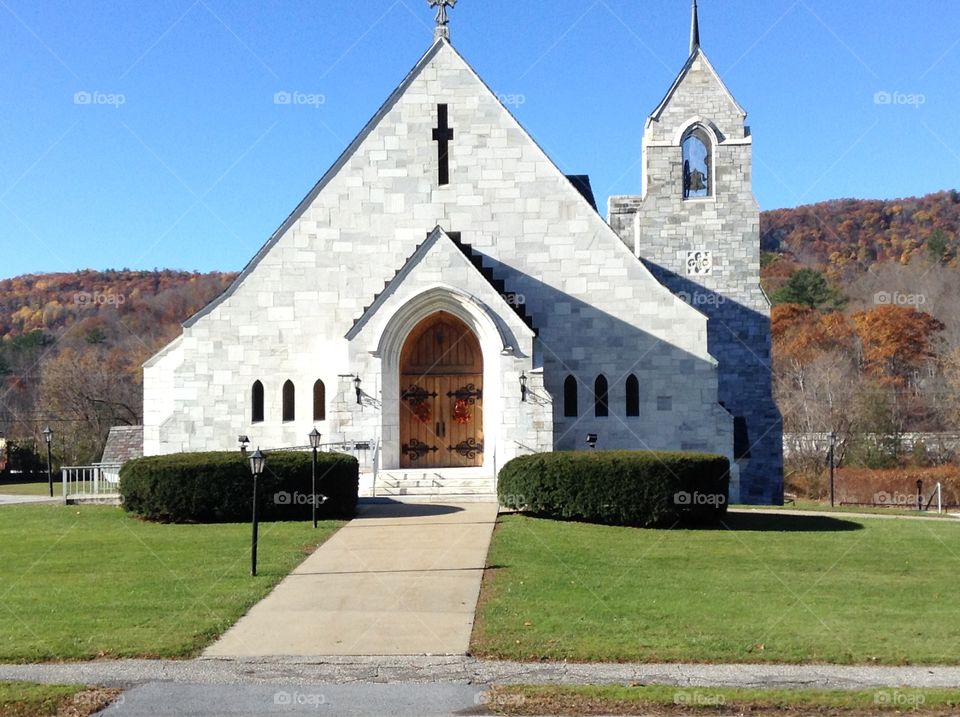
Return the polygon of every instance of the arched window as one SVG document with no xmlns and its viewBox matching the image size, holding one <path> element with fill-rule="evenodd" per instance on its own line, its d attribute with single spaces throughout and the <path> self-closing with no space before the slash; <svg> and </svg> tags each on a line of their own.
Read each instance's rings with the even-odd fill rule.
<svg viewBox="0 0 960 717">
<path fill-rule="evenodd" d="M 695 126 L 686 133 L 682 142 L 683 172 L 683 199 L 705 198 L 713 195 L 712 158 L 712 147 L 710 138 L 707 132 L 700 126 Z"/>
<path fill-rule="evenodd" d="M 325 421 L 325 386 L 322 380 L 317 380 L 314 385 L 313 394 L 313 421 Z"/>
<path fill-rule="evenodd" d="M 565 379 L 564 386 L 564 417 L 579 417 L 578 402 L 578 383 L 574 376 L 570 375 Z"/>
<path fill-rule="evenodd" d="M 287 380 L 284 384 L 282 390 L 282 421 L 287 422 L 295 421 L 295 387 L 291 380 Z"/>
<path fill-rule="evenodd" d="M 251 422 L 258 423 L 264 421 L 264 391 L 263 384 L 258 380 L 252 385 L 251 414 Z"/>
<path fill-rule="evenodd" d="M 595 404 L 595 416 L 600 417 L 605 417 L 609 416 L 608 385 L 607 379 L 602 374 L 596 378 L 594 386 Z"/>
<path fill-rule="evenodd" d="M 638 417 L 640 413 L 639 381 L 635 375 L 631 374 L 626 380 L 625 387 L 626 391 L 625 412 L 627 417 Z"/>
</svg>

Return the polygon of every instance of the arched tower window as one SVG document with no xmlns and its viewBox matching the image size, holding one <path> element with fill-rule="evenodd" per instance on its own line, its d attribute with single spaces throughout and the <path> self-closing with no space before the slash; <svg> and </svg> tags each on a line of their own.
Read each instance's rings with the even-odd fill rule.
<svg viewBox="0 0 960 717">
<path fill-rule="evenodd" d="M 626 390 L 625 413 L 627 417 L 638 417 L 640 413 L 639 381 L 635 375 L 631 374 L 626 380 L 625 388 Z"/>
<path fill-rule="evenodd" d="M 282 421 L 287 422 L 295 421 L 295 387 L 291 380 L 287 380 L 284 384 L 282 390 Z"/>
<path fill-rule="evenodd" d="M 596 378 L 594 387 L 595 401 L 595 416 L 600 417 L 605 417 L 609 416 L 609 408 L 608 381 L 602 374 Z"/>
<path fill-rule="evenodd" d="M 700 126 L 693 126 L 684 136 L 682 142 L 683 174 L 683 199 L 705 198 L 713 196 L 712 155 L 712 144 L 709 134 Z"/>
<path fill-rule="evenodd" d="M 325 421 L 325 386 L 322 380 L 317 380 L 314 385 L 313 394 L 313 421 Z"/>
<path fill-rule="evenodd" d="M 574 376 L 570 375 L 565 379 L 564 386 L 564 417 L 579 417 L 578 400 L 578 383 Z"/>
<path fill-rule="evenodd" d="M 251 423 L 258 423 L 264 421 L 264 386 L 258 379 L 252 386 L 251 399 Z"/>
</svg>

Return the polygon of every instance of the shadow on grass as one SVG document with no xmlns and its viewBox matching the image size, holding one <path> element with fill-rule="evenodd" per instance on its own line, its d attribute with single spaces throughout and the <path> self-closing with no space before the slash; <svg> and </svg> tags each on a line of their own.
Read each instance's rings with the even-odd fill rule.
<svg viewBox="0 0 960 717">
<path fill-rule="evenodd" d="M 816 516 L 780 515 L 764 513 L 726 513 L 718 523 L 691 527 L 698 530 L 722 530 L 768 532 L 841 532 L 863 530 L 863 525 L 857 522 L 824 516 Z"/>
</svg>

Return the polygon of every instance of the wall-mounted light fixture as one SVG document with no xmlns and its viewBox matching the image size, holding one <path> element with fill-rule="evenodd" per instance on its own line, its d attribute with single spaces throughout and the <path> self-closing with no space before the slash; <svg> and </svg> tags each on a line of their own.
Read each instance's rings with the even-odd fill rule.
<svg viewBox="0 0 960 717">
<path fill-rule="evenodd" d="M 522 402 L 526 402 L 528 393 L 527 382 L 528 379 L 524 372 L 522 372 L 519 378 L 520 381 L 521 399 Z"/>
<path fill-rule="evenodd" d="M 360 376 L 356 375 L 353 382 L 355 387 L 356 395 L 356 400 L 358 405 L 362 405 L 362 399 L 363 393 L 361 387 L 362 382 Z"/>
</svg>

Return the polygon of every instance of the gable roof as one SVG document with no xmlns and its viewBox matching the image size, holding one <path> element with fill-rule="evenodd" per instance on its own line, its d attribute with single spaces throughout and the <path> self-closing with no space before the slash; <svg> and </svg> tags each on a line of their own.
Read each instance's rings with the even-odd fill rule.
<svg viewBox="0 0 960 717">
<path fill-rule="evenodd" d="M 414 269 L 418 265 L 430 254 L 439 251 L 448 251 L 451 262 L 459 261 L 467 265 L 486 282 L 497 295 L 499 303 L 508 306 L 531 331 L 535 336 L 537 331 L 530 316 L 526 312 L 524 306 L 514 299 L 519 295 L 507 290 L 504 282 L 494 276 L 493 270 L 483 265 L 482 256 L 462 241 L 459 231 L 448 233 L 438 225 L 415 250 L 390 280 L 386 282 L 383 290 L 374 297 L 372 302 L 354 322 L 345 338 L 352 339 L 386 301 L 404 282 Z"/>
<path fill-rule="evenodd" d="M 422 71 L 436 56 L 448 41 L 440 37 L 419 61 L 327 171 L 248 263 L 229 286 L 208 304 L 184 322 L 183 327 L 190 327 L 232 295 L 285 233 L 294 225 L 331 180 L 335 178 L 360 146 L 376 128 Z"/>
<path fill-rule="evenodd" d="M 102 464 L 123 464 L 128 461 L 143 456 L 143 426 L 115 426 L 110 428 L 101 459 Z"/>
<path fill-rule="evenodd" d="M 696 60 L 700 58 L 704 63 L 730 101 L 740 114 L 746 117 L 747 111 L 740 105 L 721 78 L 704 52 L 701 47 L 697 46 L 688 58 L 681 71 L 662 100 L 649 117 L 647 123 L 659 120 L 662 114 L 692 68 Z"/>
</svg>

